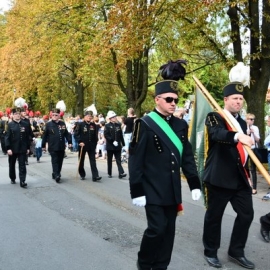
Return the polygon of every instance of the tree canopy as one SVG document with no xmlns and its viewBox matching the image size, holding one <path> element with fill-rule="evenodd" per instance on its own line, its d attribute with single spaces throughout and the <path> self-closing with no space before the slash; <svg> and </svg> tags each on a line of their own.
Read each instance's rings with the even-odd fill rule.
<svg viewBox="0 0 270 270">
<path fill-rule="evenodd" d="M 38 109 L 46 113 L 60 98 L 66 102 L 68 110 L 74 114 L 81 114 L 84 108 L 95 102 L 99 111 L 105 112 L 112 109 L 124 114 L 127 107 L 134 107 L 138 116 L 143 110 L 151 109 L 151 96 L 160 66 L 170 60 L 184 59 L 188 60 L 186 80 L 180 82 L 181 91 L 180 96 L 183 102 L 193 91 L 194 83 L 190 75 L 195 74 L 213 95 L 216 99 L 221 100 L 222 96 L 221 89 L 228 80 L 228 72 L 233 65 L 240 61 L 250 66 L 251 84 L 245 95 L 248 107 L 259 119 L 263 119 L 263 110 L 269 79 L 269 1 L 246 1 L 218 0 L 214 1 L 188 0 L 177 1 L 155 0 L 110 0 L 85 1 L 79 0 L 64 0 L 60 1 L 50 0 L 16 0 L 12 9 L 2 17 L 0 27 L 5 33 L 0 40 L 0 57 L 1 61 L 0 90 L 6 102 L 3 106 L 11 106 L 15 88 L 17 96 L 22 96 L 31 103 L 34 109 Z M 261 130 L 264 120 L 259 125 Z"/>
</svg>

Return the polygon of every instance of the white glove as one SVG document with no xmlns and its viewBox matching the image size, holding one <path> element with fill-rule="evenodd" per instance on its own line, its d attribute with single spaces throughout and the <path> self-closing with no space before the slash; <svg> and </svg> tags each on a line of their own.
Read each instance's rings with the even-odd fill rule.
<svg viewBox="0 0 270 270">
<path fill-rule="evenodd" d="M 116 148 L 118 146 L 118 142 L 116 141 L 114 141 L 113 144 Z"/>
<path fill-rule="evenodd" d="M 201 196 L 201 190 L 199 189 L 195 189 L 191 191 L 192 199 L 195 200 L 199 200 Z"/>
<path fill-rule="evenodd" d="M 146 205 L 146 197 L 144 196 L 140 196 L 142 197 L 139 197 L 132 199 L 132 202 L 134 205 L 142 207 Z"/>
</svg>

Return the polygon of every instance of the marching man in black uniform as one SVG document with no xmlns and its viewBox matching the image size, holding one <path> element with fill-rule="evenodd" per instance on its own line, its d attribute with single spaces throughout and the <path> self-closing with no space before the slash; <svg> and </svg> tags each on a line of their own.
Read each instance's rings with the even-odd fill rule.
<svg viewBox="0 0 270 270">
<path fill-rule="evenodd" d="M 261 225 L 260 232 L 265 242 L 269 243 L 270 241 L 269 235 L 270 231 L 270 213 L 268 213 L 265 215 L 260 217 L 260 221 Z"/>
<path fill-rule="evenodd" d="M 3 115 L 3 114 L 1 115 L 2 112 L 0 112 L 0 140 L 2 152 L 3 152 L 5 156 L 7 153 L 5 143 L 5 137 L 6 129 L 5 131 L 6 127 L 6 121 L 2 119 Z"/>
<path fill-rule="evenodd" d="M 126 174 L 121 164 L 121 153 L 122 147 L 126 145 L 125 144 L 123 134 L 121 127 L 121 124 L 117 122 L 116 113 L 110 110 L 107 114 L 107 118 L 108 117 L 110 122 L 105 125 L 104 134 L 106 141 L 107 159 L 107 163 L 108 177 L 112 179 L 112 161 L 113 155 L 114 155 L 118 169 L 119 175 L 119 179 L 120 179 L 126 176 Z"/>
<path fill-rule="evenodd" d="M 27 103 L 25 101 L 21 96 L 14 101 L 15 107 L 20 108 L 21 110 L 21 121 L 25 122 L 29 127 L 30 131 L 29 139 L 30 141 L 30 150 L 28 154 L 27 153 L 26 158 L 25 162 L 27 166 L 28 164 L 28 156 L 30 155 L 31 149 L 31 144 L 33 141 L 34 136 L 30 122 L 29 118 L 27 116 L 26 110 L 28 107 Z"/>
<path fill-rule="evenodd" d="M 201 187 L 191 146 L 188 140 L 188 126 L 185 120 L 177 118 L 173 116 L 178 100 L 178 82 L 174 80 L 179 78 L 170 81 L 171 76 L 167 72 L 165 67 L 162 77 L 166 80 L 156 83 L 155 88 L 155 99 L 156 107 L 153 111 L 136 121 L 129 150 L 130 155 L 129 160 L 130 189 L 133 204 L 137 206 L 145 206 L 147 221 L 148 226 L 144 233 L 138 255 L 137 268 L 140 270 L 150 270 L 154 269 L 165 270 L 169 265 L 173 248 L 175 233 L 175 221 L 182 202 L 181 187 L 181 181 L 180 166 L 187 179 L 191 192 L 193 200 L 198 200 L 201 195 Z M 171 63 L 176 66 L 177 71 L 184 72 L 182 65 L 178 62 Z"/>
<path fill-rule="evenodd" d="M 99 180 L 103 177 L 100 177 L 97 168 L 96 163 L 95 154 L 98 138 L 98 126 L 92 121 L 93 119 L 93 112 L 91 111 L 86 111 L 84 115 L 84 121 L 82 122 L 77 123 L 76 129 L 74 134 L 77 141 L 78 141 L 79 147 L 78 155 L 79 159 L 79 173 L 81 177 L 81 181 L 85 179 L 86 173 L 84 167 L 85 154 L 87 153 L 89 158 L 92 175 L 92 179 L 94 182 Z"/>
<path fill-rule="evenodd" d="M 66 125 L 64 121 L 60 120 L 60 109 L 56 108 L 52 110 L 52 120 L 46 123 L 45 130 L 43 134 L 42 143 L 42 147 L 45 152 L 46 143 L 48 143 L 48 150 L 51 156 L 52 170 L 52 177 L 58 183 L 60 182 L 62 165 L 65 154 L 65 146 L 66 148 L 65 138 L 71 148 L 72 144 L 71 136 L 67 130 Z"/>
<path fill-rule="evenodd" d="M 209 265 L 218 268 L 222 267 L 217 255 L 218 250 L 220 246 L 221 234 L 221 227 L 222 219 L 226 206 L 230 202 L 237 215 L 234 224 L 228 251 L 228 255 L 230 259 L 243 267 L 250 269 L 255 268 L 254 264 L 245 257 L 244 250 L 248 236 L 249 228 L 252 222 L 254 213 L 252 199 L 252 189 L 250 180 L 247 172 L 245 168 L 247 157 L 243 144 L 250 147 L 253 143 L 252 138 L 246 134 L 247 130 L 247 124 L 241 117 L 239 113 L 242 108 L 244 100 L 243 96 L 244 86 L 239 82 L 232 82 L 224 87 L 223 91 L 224 99 L 224 112 L 236 128 L 237 127 L 238 132 L 232 131 L 222 116 L 216 112 L 212 112 L 208 114 L 205 123 L 207 128 L 209 145 L 208 155 L 206 160 L 203 180 L 206 188 L 207 210 L 205 215 L 203 236 L 204 252 L 205 258 Z"/>
<path fill-rule="evenodd" d="M 30 134 L 30 128 L 25 122 L 21 121 L 21 108 L 12 108 L 13 119 L 8 125 L 7 131 L 5 137 L 5 142 L 8 156 L 9 160 L 9 176 L 11 180 L 11 184 L 15 184 L 16 175 L 15 168 L 16 161 L 18 158 L 19 168 L 19 172 L 20 186 L 24 188 L 28 185 L 25 183 L 26 177 L 26 166 L 25 162 L 26 160 L 26 156 L 30 150 L 30 142 L 29 138 Z"/>
<path fill-rule="evenodd" d="M 29 127 L 30 131 L 29 139 L 30 143 L 31 146 L 31 142 L 32 143 L 35 136 L 34 135 L 31 124 L 29 118 L 25 117 L 27 116 L 26 110 L 25 112 L 25 108 L 21 108 L 21 121 L 25 122 Z M 26 156 L 26 165 L 29 165 L 28 160 L 28 153 Z"/>
</svg>

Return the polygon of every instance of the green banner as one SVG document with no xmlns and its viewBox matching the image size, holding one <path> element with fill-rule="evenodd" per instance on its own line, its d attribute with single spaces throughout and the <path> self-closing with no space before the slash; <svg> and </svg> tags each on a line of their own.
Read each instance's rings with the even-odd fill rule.
<svg viewBox="0 0 270 270">
<path fill-rule="evenodd" d="M 198 87 L 196 87 L 195 94 L 195 102 L 193 108 L 193 112 L 191 121 L 190 126 L 190 137 L 189 139 L 191 143 L 199 175 L 201 182 L 204 170 L 204 165 L 207 153 L 207 148 L 205 134 L 205 118 L 209 112 L 214 111 Z M 204 195 L 204 189 L 203 192 Z"/>
</svg>

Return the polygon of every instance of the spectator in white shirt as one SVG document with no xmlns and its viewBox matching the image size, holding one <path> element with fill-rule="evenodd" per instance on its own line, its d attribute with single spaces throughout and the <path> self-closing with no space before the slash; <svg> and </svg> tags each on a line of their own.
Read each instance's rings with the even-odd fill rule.
<svg viewBox="0 0 270 270">
<path fill-rule="evenodd" d="M 251 113 L 247 113 L 246 115 L 247 129 L 247 135 L 251 136 L 251 138 L 254 144 L 251 147 L 251 149 L 258 148 L 258 144 L 260 140 L 260 136 L 258 127 L 254 125 L 255 117 L 255 115 Z M 256 166 L 252 159 L 248 159 L 250 160 L 250 170 L 252 178 L 252 193 L 253 195 L 257 194 L 257 179 Z"/>
</svg>

